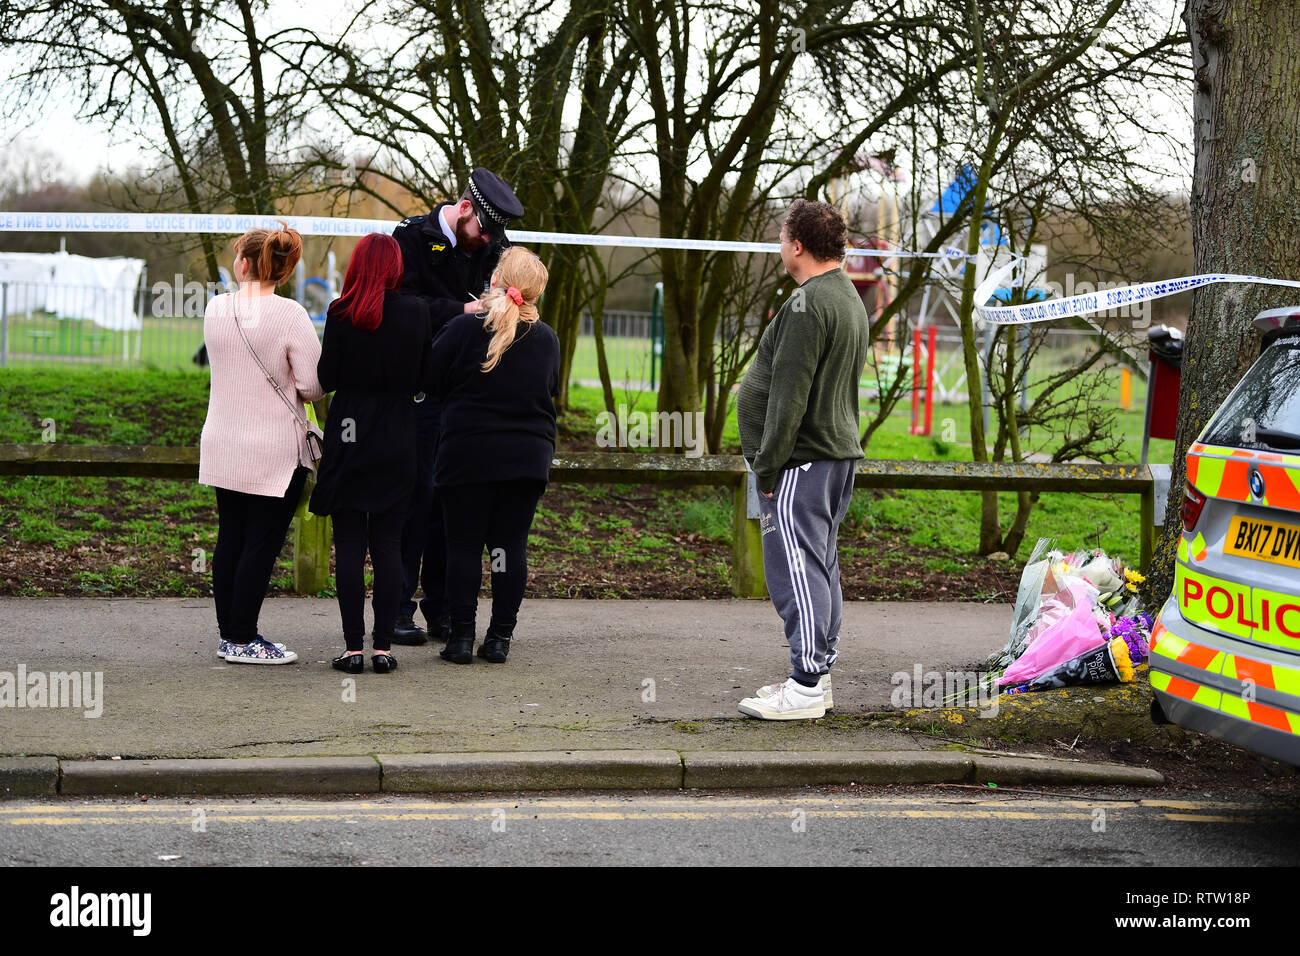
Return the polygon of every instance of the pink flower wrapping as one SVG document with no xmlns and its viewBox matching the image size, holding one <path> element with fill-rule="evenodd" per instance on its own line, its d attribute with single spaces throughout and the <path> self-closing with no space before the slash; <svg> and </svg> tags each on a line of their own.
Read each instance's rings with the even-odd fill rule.
<svg viewBox="0 0 1300 956">
<path fill-rule="evenodd" d="M 1032 641 L 1022 655 L 1010 665 L 998 682 L 1001 686 L 1028 682 L 1057 666 L 1102 645 L 1106 640 L 1099 627 L 1093 611 L 1095 592 L 1086 582 L 1073 582 L 1044 602 L 1040 622 L 1044 619 L 1050 622 Z"/>
</svg>

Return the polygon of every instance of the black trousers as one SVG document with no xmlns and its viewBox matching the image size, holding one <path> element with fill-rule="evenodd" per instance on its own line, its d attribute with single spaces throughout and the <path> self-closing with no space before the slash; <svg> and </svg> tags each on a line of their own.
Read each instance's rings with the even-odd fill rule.
<svg viewBox="0 0 1300 956">
<path fill-rule="evenodd" d="M 213 588 L 219 630 L 222 637 L 234 643 L 246 643 L 258 636 L 257 621 L 276 561 L 283 547 L 288 528 L 300 499 L 309 471 L 300 466 L 294 473 L 285 495 L 281 497 L 257 495 L 217 488 L 216 493 L 219 523 L 218 536 L 212 563 Z"/>
<path fill-rule="evenodd" d="M 441 406 L 430 396 L 417 406 L 417 473 L 416 484 L 407 511 L 401 537 L 402 587 L 399 610 L 404 617 L 413 617 L 417 605 L 413 598 L 418 587 L 424 593 L 419 607 L 427 623 L 432 627 L 445 612 L 444 582 L 446 571 L 446 541 L 443 523 L 443 513 L 438 501 L 434 483 L 434 468 L 440 431 Z"/>
<path fill-rule="evenodd" d="M 453 625 L 474 625 L 478 594 L 482 580 L 482 562 L 485 545 L 488 551 L 492 591 L 491 624 L 507 631 L 515 626 L 527 579 L 526 544 L 536 508 L 546 484 L 538 479 L 439 487 L 447 542 L 446 594 L 448 610 Z"/>
<path fill-rule="evenodd" d="M 402 581 L 401 539 L 405 510 L 400 509 L 383 514 L 372 514 L 350 510 L 339 510 L 332 515 L 335 550 L 336 587 L 345 639 L 348 651 L 362 651 L 365 631 L 364 608 L 365 597 L 364 564 L 368 545 L 374 571 L 372 607 L 374 612 L 374 650 L 389 650 L 401 595 Z"/>
</svg>

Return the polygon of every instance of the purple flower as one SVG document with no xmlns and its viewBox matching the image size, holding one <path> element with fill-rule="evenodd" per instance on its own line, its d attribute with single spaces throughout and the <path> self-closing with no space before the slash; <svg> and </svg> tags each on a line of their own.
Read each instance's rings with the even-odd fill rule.
<svg viewBox="0 0 1300 956">
<path fill-rule="evenodd" d="M 1124 639 L 1129 651 L 1130 657 L 1134 665 L 1146 660 L 1149 654 L 1149 638 L 1150 618 L 1143 614 L 1132 617 L 1120 618 L 1110 630 L 1107 638 L 1121 637 Z"/>
</svg>

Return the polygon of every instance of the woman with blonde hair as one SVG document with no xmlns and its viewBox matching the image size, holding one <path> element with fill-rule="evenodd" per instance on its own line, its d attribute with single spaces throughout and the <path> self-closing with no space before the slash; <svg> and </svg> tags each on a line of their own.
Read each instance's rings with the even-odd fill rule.
<svg viewBox="0 0 1300 956">
<path fill-rule="evenodd" d="M 503 254 L 492 277 L 490 291 L 482 297 L 484 312 L 453 318 L 434 340 L 431 374 L 443 404 L 442 433 L 435 466 L 435 482 L 443 508 L 447 542 L 446 597 L 452 632 L 440 657 L 454 663 L 471 664 L 475 638 L 475 619 L 485 546 L 489 552 L 492 593 L 491 621 L 478 657 L 497 664 L 506 661 L 527 579 L 526 543 L 535 510 L 548 480 L 557 437 L 554 399 L 560 388 L 560 349 L 557 334 L 540 319 L 536 303 L 547 285 L 548 272 L 539 258 L 529 250 L 515 245 Z"/>
<path fill-rule="evenodd" d="M 273 293 L 293 272 L 302 254 L 302 237 L 283 222 L 281 230 L 251 229 L 235 242 L 234 276 L 239 285 L 237 291 L 213 297 L 204 316 L 204 338 L 211 367 L 210 406 L 201 435 L 199 482 L 216 488 L 219 527 L 212 565 L 213 588 L 220 639 L 217 654 L 232 663 L 288 664 L 298 657 L 282 645 L 266 641 L 258 632 L 258 614 L 308 474 L 316 468 L 304 403 L 323 396 L 316 369 L 321 347 L 309 315 L 299 303 Z"/>
</svg>

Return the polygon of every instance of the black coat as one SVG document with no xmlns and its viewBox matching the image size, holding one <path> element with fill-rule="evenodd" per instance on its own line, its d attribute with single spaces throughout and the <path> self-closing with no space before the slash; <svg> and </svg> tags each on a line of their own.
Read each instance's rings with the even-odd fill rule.
<svg viewBox="0 0 1300 956">
<path fill-rule="evenodd" d="M 330 514 L 343 509 L 379 514 L 406 507 L 416 480 L 416 433 L 414 393 L 432 389 L 430 344 L 436 327 L 425 300 L 393 291 L 385 296 L 382 321 L 374 331 L 361 330 L 332 314 L 327 316 L 318 374 L 323 389 L 334 392 L 326 423 L 324 448 L 309 509 L 315 514 Z"/>
<path fill-rule="evenodd" d="M 556 414 L 553 396 L 558 395 L 560 382 L 560 348 L 556 332 L 542 321 L 518 327 L 516 338 L 490 372 L 481 371 L 492 335 L 483 328 L 483 316 L 470 314 L 451 320 L 435 339 L 431 374 L 443 407 L 441 436 L 435 466 L 435 483 L 439 486 L 522 479 L 548 480 L 556 439 Z"/>
<path fill-rule="evenodd" d="M 394 230 L 393 236 L 401 248 L 404 268 L 401 290 L 428 300 L 434 320 L 447 321 L 463 314 L 465 304 L 481 298 L 504 249 L 511 245 L 505 237 L 469 255 L 459 252 L 451 246 L 439 223 L 441 210 L 452 203 L 442 203 L 429 214 L 404 219 Z"/>
</svg>

